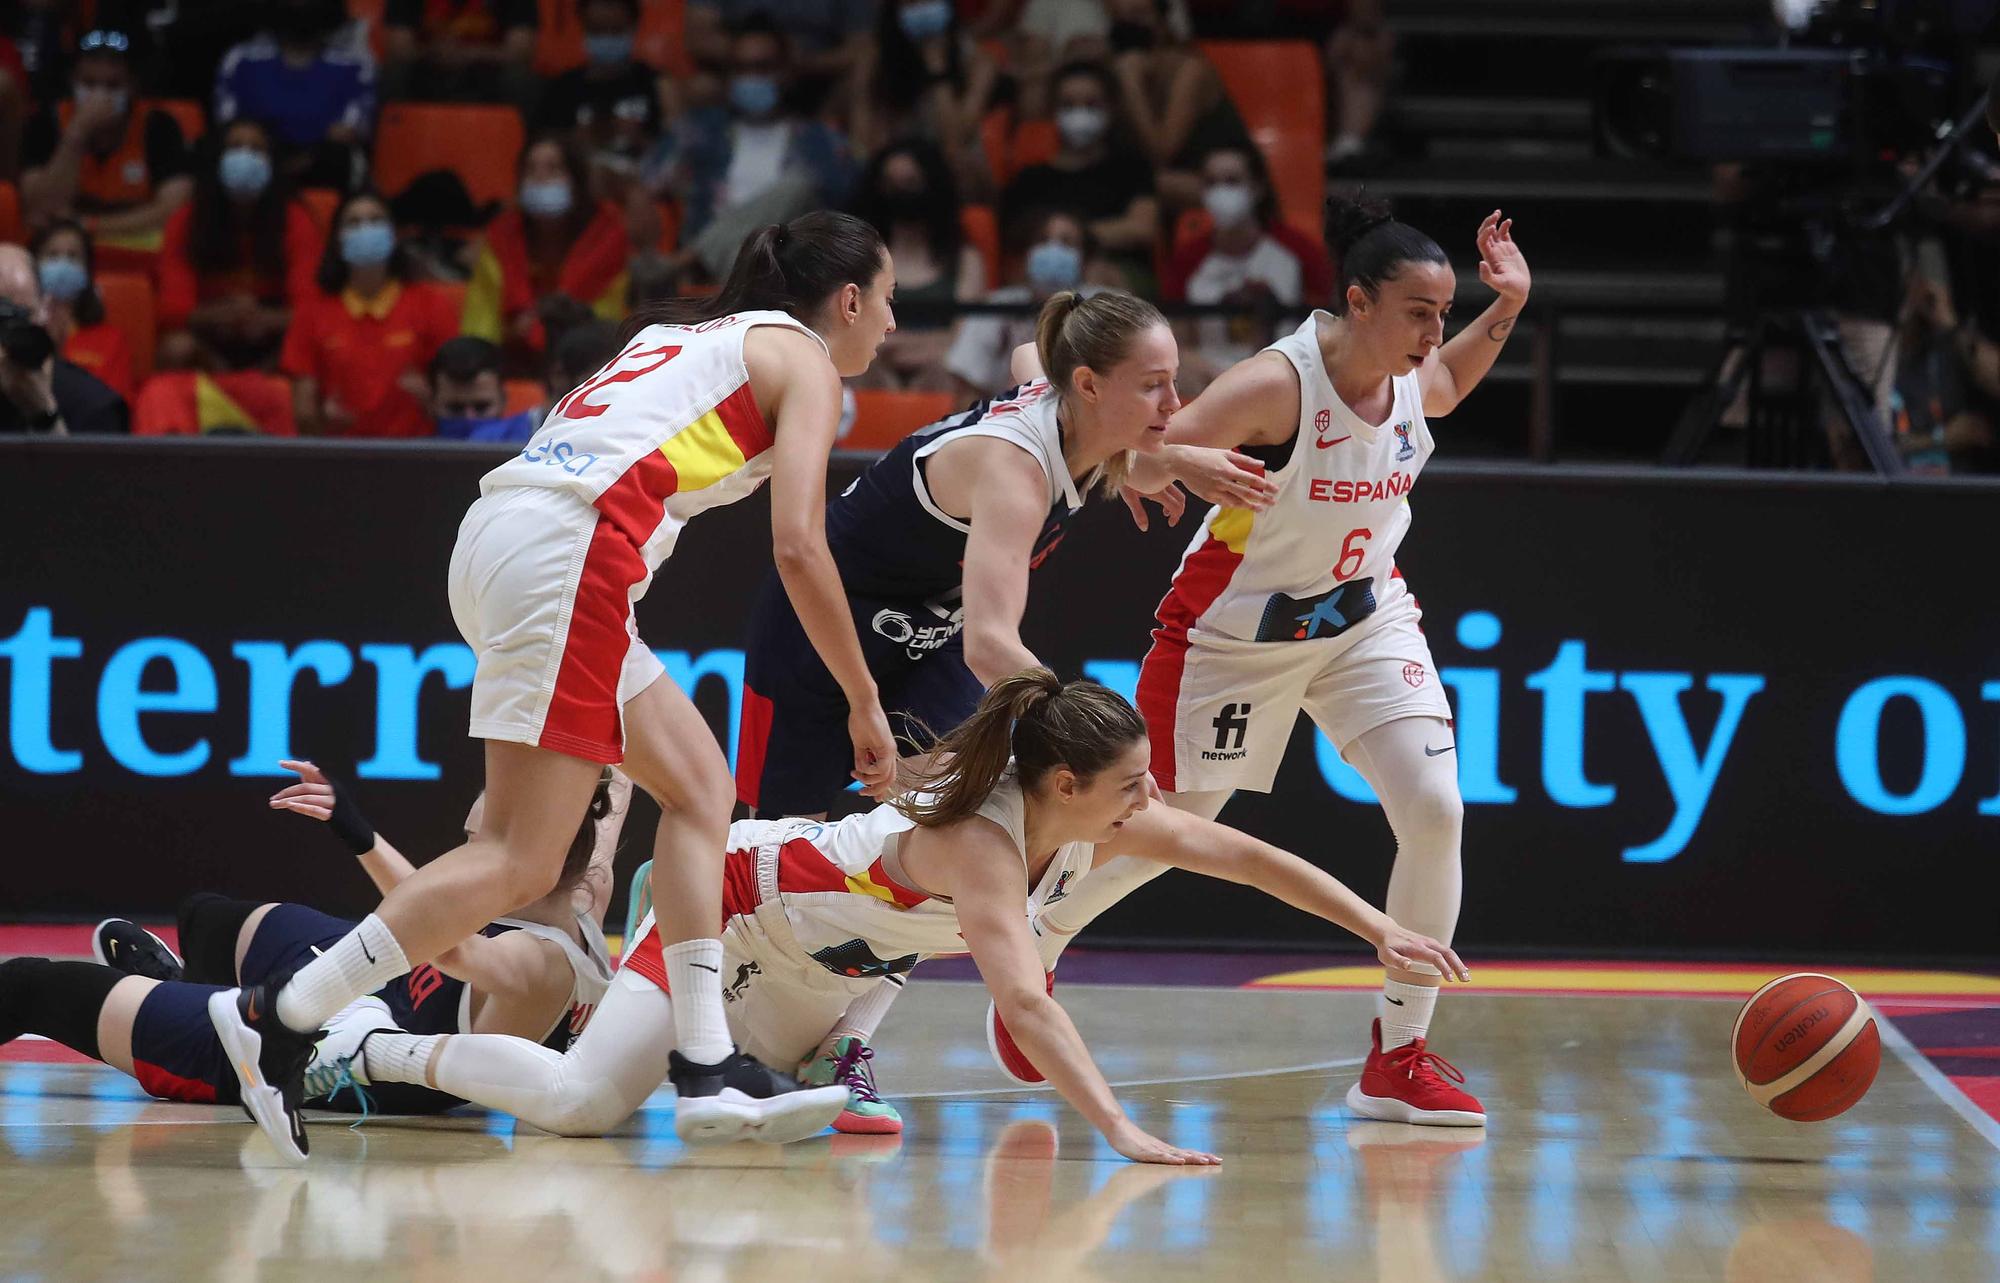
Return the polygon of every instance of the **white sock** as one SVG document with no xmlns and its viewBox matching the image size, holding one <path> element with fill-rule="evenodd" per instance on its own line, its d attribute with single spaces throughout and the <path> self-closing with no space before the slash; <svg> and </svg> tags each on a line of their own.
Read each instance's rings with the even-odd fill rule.
<svg viewBox="0 0 2000 1283">
<path fill-rule="evenodd" d="M 1378 997 L 1378 1012 L 1381 1022 L 1381 1045 L 1385 1052 L 1425 1037 L 1434 1011 L 1438 990 L 1437 986 L 1414 985 L 1385 977 L 1382 993 Z"/>
<path fill-rule="evenodd" d="M 403 1083 L 428 1087 L 427 1070 L 434 1050 L 443 1035 L 421 1036 L 398 1032 L 387 1031 L 368 1036 L 362 1050 L 363 1054 L 351 1066 L 356 1080 L 365 1084 L 380 1083 Z"/>
<path fill-rule="evenodd" d="M 344 1007 L 356 999 L 379 988 L 411 969 L 400 945 L 379 917 L 371 913 L 330 949 L 298 970 L 277 996 L 276 1013 L 281 1022 L 298 1033 L 318 1030 Z"/>
<path fill-rule="evenodd" d="M 682 941 L 663 948 L 663 959 L 668 977 L 678 1050 L 685 1059 L 700 1064 L 715 1064 L 727 1058 L 735 1050 L 724 1012 L 720 979 L 723 946 L 718 938 Z"/>
<path fill-rule="evenodd" d="M 901 976 L 886 976 L 868 993 L 852 1002 L 822 1044 L 823 1049 L 830 1048 L 833 1043 L 843 1037 L 855 1037 L 866 1043 L 872 1042 L 879 1025 L 903 989 L 906 980 Z"/>
</svg>

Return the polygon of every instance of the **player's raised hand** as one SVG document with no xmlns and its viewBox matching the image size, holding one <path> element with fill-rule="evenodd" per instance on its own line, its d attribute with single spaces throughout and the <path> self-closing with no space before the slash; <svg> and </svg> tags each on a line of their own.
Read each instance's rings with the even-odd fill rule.
<svg viewBox="0 0 2000 1283">
<path fill-rule="evenodd" d="M 1481 262 L 1478 269 L 1481 279 L 1501 297 L 1517 303 L 1526 301 L 1531 285 L 1531 275 L 1523 255 L 1511 237 L 1512 220 L 1502 217 L 1501 211 L 1496 209 L 1481 222 L 1476 239 Z"/>
<path fill-rule="evenodd" d="M 1406 971 L 1435 970 L 1447 980 L 1470 981 L 1469 970 L 1451 948 L 1430 937 L 1418 934 L 1392 923 L 1377 946 L 1379 960 L 1386 966 Z"/>
<path fill-rule="evenodd" d="M 357 856 L 365 854 L 377 844 L 374 826 L 361 812 L 350 793 L 336 780 L 328 776 L 310 761 L 282 760 L 280 765 L 300 776 L 300 782 L 288 786 L 269 798 L 270 809 L 287 810 L 329 823 L 335 833 Z"/>
</svg>

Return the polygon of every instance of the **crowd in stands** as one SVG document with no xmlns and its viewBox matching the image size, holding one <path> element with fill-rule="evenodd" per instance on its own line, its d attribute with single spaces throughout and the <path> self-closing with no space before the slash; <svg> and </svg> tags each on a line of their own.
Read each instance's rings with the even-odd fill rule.
<svg viewBox="0 0 2000 1283">
<path fill-rule="evenodd" d="M 880 227 L 897 262 L 899 327 L 862 389 L 959 398 L 996 391 L 1041 299 L 1061 288 L 1128 287 L 1182 308 L 1179 325 L 1190 392 L 1267 340 L 1284 318 L 1327 299 L 1332 275 L 1316 226 L 1326 167 L 1357 155 L 1379 109 L 1389 51 L 1378 0 L 263 0 L 256 4 L 191 4 L 183 0 L 17 0 L 0 18 L 0 243 L 0 368 L 0 428 L 524 440 L 548 403 L 617 352 L 622 321 L 642 302 L 714 288 L 748 231 L 822 206 L 853 210 Z M 41 370 L 10 367 L 21 326 L 45 330 L 54 354 Z M 1310 91 L 1268 72 L 1274 48 L 1309 69 Z"/>
</svg>

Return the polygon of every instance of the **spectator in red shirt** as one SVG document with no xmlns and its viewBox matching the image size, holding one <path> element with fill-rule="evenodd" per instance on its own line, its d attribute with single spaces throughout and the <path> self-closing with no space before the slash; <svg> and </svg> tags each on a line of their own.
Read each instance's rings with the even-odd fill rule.
<svg viewBox="0 0 2000 1283">
<path fill-rule="evenodd" d="M 207 135 L 197 163 L 195 197 L 168 222 L 159 267 L 159 364 L 166 368 L 242 369 L 266 365 L 277 355 L 295 306 L 311 292 L 324 237 L 310 213 L 294 198 L 289 181 L 275 164 L 274 139 L 261 122 L 241 118 Z"/>
<path fill-rule="evenodd" d="M 298 307 L 284 344 L 280 368 L 294 379 L 295 418 L 301 435 L 411 437 L 432 435 L 435 427 L 428 411 L 427 367 L 440 346 L 457 332 L 456 312 L 448 297 L 434 286 L 413 280 L 385 199 L 370 189 L 347 196 L 336 212 L 317 278 L 318 289 Z"/>
<path fill-rule="evenodd" d="M 1196 391 L 1223 369 L 1242 360 L 1270 341 L 1273 308 L 1297 309 L 1325 304 L 1332 289 L 1332 268 L 1320 242 L 1286 224 L 1278 217 L 1265 162 L 1255 147 L 1220 147 L 1209 152 L 1202 162 L 1203 201 L 1213 229 L 1182 244 L 1172 256 L 1162 280 L 1161 297 L 1169 302 L 1236 305 L 1246 309 L 1241 316 L 1202 318 L 1198 323 L 1177 325 L 1183 347 L 1183 384 Z"/>
<path fill-rule="evenodd" d="M 44 324 L 63 359 L 85 370 L 130 403 L 135 393 L 133 354 L 122 331 L 110 323 L 95 284 L 94 247 L 83 226 L 72 220 L 61 220 L 44 229 L 32 243 L 44 306 Z"/>
<path fill-rule="evenodd" d="M 508 346 L 538 353 L 546 349 L 545 312 L 550 306 L 610 310 L 621 301 L 612 293 L 625 273 L 632 248 L 624 213 L 617 204 L 593 197 L 587 164 L 579 145 L 560 134 L 536 134 L 522 154 L 518 195 L 487 230 L 487 246 L 500 276 L 500 333 Z"/>
</svg>

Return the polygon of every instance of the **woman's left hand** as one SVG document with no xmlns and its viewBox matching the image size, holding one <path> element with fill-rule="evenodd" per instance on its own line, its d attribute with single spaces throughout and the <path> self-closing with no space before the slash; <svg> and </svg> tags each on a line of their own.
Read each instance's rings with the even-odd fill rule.
<svg viewBox="0 0 2000 1283">
<path fill-rule="evenodd" d="M 1377 945 L 1378 958 L 1387 967 L 1404 971 L 1436 970 L 1445 980 L 1470 981 L 1469 970 L 1450 947 L 1432 938 L 1408 930 L 1392 922 Z"/>
<path fill-rule="evenodd" d="M 1128 485 L 1120 488 L 1120 497 L 1127 507 L 1137 528 L 1142 531 L 1149 530 L 1149 519 L 1145 506 L 1147 500 L 1157 504 L 1166 516 L 1170 527 L 1177 525 L 1185 511 L 1186 496 L 1177 483 L 1169 481 L 1165 488 L 1156 492 L 1147 492 Z"/>
<path fill-rule="evenodd" d="M 1481 259 L 1478 270 L 1481 279 L 1501 297 L 1517 304 L 1525 301 L 1530 291 L 1531 274 L 1523 256 L 1511 237 L 1512 219 L 1503 219 L 1501 211 L 1496 209 L 1480 225 L 1476 240 Z"/>
</svg>

